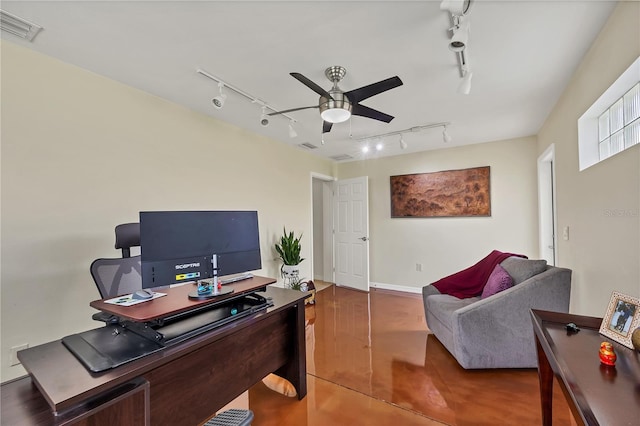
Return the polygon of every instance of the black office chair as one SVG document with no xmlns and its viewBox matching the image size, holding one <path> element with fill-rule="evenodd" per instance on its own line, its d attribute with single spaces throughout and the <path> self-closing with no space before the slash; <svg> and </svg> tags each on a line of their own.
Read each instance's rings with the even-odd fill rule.
<svg viewBox="0 0 640 426">
<path fill-rule="evenodd" d="M 139 227 L 139 223 L 131 223 L 116 226 L 115 231 L 116 237 L 116 241 L 115 245 L 116 249 L 122 249 L 123 258 L 100 258 L 93 261 L 90 267 L 90 271 L 102 299 L 112 298 L 122 294 L 132 293 L 142 288 L 141 260 L 140 256 L 130 256 L 130 247 L 136 246 L 140 246 Z M 93 314 L 92 319 L 109 323 L 118 322 L 118 318 L 103 312 Z"/>
<path fill-rule="evenodd" d="M 122 294 L 131 293 L 142 288 L 141 263 L 139 255 L 134 257 L 114 258 L 100 258 L 95 260 L 90 267 L 90 271 L 102 299 L 115 297 Z"/>
<path fill-rule="evenodd" d="M 109 298 L 124 294 L 133 292 L 142 288 L 141 267 L 141 261 L 140 256 L 130 256 L 130 248 L 136 246 L 140 246 L 140 228 L 139 223 L 127 223 L 115 226 L 115 249 L 122 249 L 122 258 L 103 258 L 97 259 L 90 265 L 90 271 L 102 298 Z"/>
<path fill-rule="evenodd" d="M 122 257 L 130 257 L 130 248 L 136 246 L 140 246 L 140 223 L 128 223 L 115 226 L 115 249 L 122 249 Z"/>
</svg>

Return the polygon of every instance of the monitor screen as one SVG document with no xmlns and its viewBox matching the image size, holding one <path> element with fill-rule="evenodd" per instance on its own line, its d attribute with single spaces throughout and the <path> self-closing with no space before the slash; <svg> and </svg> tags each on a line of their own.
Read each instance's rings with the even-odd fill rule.
<svg viewBox="0 0 640 426">
<path fill-rule="evenodd" d="M 218 276 L 234 274 L 261 269 L 261 260 L 257 211 L 156 211 L 154 212 L 140 212 L 140 238 L 143 288 L 152 288 L 177 283 L 212 278 L 216 266 Z"/>
</svg>

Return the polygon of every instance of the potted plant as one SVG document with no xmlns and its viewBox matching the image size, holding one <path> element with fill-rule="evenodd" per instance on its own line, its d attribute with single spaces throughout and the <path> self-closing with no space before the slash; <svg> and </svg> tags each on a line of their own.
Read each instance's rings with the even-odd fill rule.
<svg viewBox="0 0 640 426">
<path fill-rule="evenodd" d="M 287 233 L 286 228 L 284 228 L 279 243 L 275 243 L 275 248 L 283 264 L 281 268 L 281 273 L 284 278 L 298 276 L 299 272 L 299 268 L 298 265 L 305 259 L 300 257 L 301 251 L 301 246 L 300 242 L 302 235 L 295 237 L 293 231 Z"/>
</svg>

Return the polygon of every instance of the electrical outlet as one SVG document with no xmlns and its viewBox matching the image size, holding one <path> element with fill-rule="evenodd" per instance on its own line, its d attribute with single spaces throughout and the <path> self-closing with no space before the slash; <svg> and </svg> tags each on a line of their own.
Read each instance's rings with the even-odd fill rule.
<svg viewBox="0 0 640 426">
<path fill-rule="evenodd" d="M 417 272 L 421 272 L 422 270 L 422 264 L 418 263 L 416 263 L 416 270 Z"/>
<path fill-rule="evenodd" d="M 563 229 L 563 239 L 566 241 L 570 240 L 569 239 L 569 226 L 565 226 Z"/>
<path fill-rule="evenodd" d="M 17 352 L 28 348 L 30 344 L 27 343 L 19 345 L 10 348 L 10 366 L 20 365 L 20 362 L 17 357 Z"/>
</svg>

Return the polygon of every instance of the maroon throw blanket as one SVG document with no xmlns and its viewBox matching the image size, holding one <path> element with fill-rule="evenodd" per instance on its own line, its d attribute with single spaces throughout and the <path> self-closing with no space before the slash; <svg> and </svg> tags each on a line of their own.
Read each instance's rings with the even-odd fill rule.
<svg viewBox="0 0 640 426">
<path fill-rule="evenodd" d="M 480 295 L 491 273 L 497 264 L 501 263 L 505 259 L 512 256 L 527 258 L 526 256 L 518 254 L 505 253 L 495 250 L 487 256 L 474 265 L 468 268 L 432 283 L 440 293 L 454 296 L 460 299 L 474 297 Z"/>
</svg>

